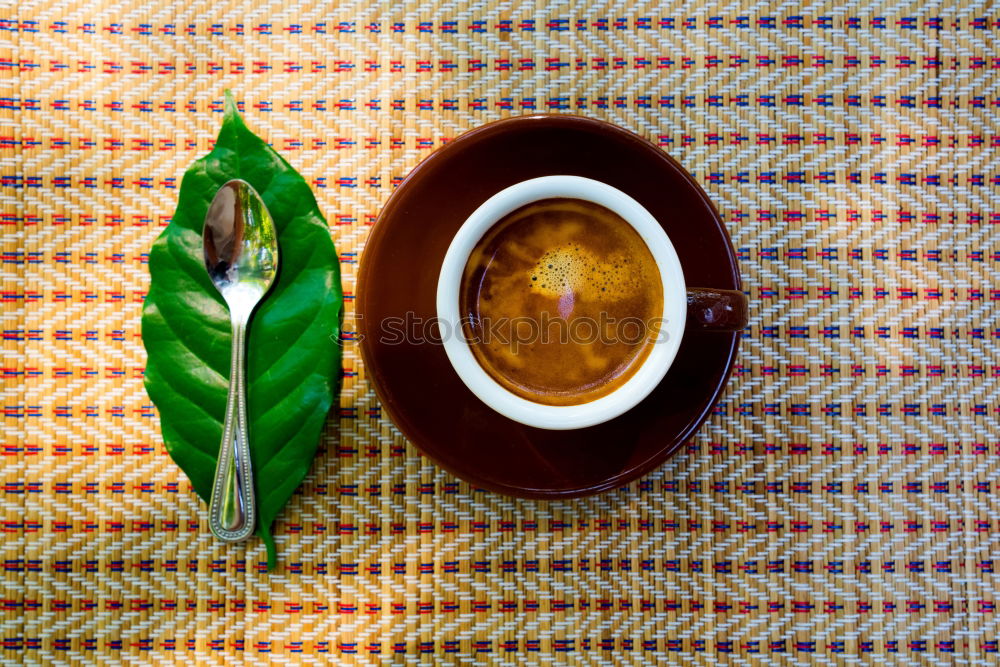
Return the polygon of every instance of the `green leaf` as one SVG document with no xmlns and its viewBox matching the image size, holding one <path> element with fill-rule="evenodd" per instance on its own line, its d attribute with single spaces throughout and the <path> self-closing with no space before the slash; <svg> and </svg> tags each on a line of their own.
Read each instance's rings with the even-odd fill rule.
<svg viewBox="0 0 1000 667">
<path fill-rule="evenodd" d="M 303 480 L 313 460 L 324 423 L 339 386 L 342 297 L 338 259 L 327 225 L 306 182 L 283 158 L 246 127 L 228 90 L 223 123 L 214 150 L 191 165 L 182 181 L 177 208 L 167 228 L 153 244 L 149 258 L 151 285 L 143 307 L 142 336 L 148 356 L 144 384 L 160 415 L 162 434 L 169 454 L 189 477 L 198 495 L 208 502 L 221 438 L 228 387 L 231 334 L 228 310 L 203 266 L 201 233 L 207 209 L 218 188 L 233 177 L 245 179 L 258 191 L 274 219 L 279 237 L 280 267 L 276 282 L 251 319 L 247 343 L 248 421 L 258 507 L 257 534 L 266 542 L 269 570 L 276 566 L 276 550 L 270 529 L 274 519 Z"/>
</svg>

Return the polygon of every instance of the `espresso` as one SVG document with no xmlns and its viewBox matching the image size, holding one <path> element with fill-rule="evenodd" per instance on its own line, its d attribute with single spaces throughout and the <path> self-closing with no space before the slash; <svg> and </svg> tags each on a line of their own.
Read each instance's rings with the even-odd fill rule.
<svg viewBox="0 0 1000 667">
<path fill-rule="evenodd" d="M 560 198 L 537 201 L 513 211 L 490 228 L 472 251 L 463 275 L 460 297 L 464 333 L 479 364 L 493 379 L 513 393 L 534 402 L 550 405 L 573 405 L 587 403 L 612 392 L 626 382 L 643 363 L 656 339 L 663 310 L 662 279 L 652 254 L 636 230 L 616 213 L 598 204 L 576 199 Z"/>
</svg>

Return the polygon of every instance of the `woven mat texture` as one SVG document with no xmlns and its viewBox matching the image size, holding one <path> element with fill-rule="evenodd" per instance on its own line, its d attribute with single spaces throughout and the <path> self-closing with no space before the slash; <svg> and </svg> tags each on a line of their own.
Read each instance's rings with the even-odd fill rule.
<svg viewBox="0 0 1000 667">
<path fill-rule="evenodd" d="M 659 2 L 484 1 L 370 2 L 7 2 L 0 3 L 0 172 L 3 328 L 0 659 L 12 663 L 226 662 L 463 664 L 860 662 L 997 664 L 1000 515 L 998 263 L 1000 259 L 1000 15 L 990 2 Z M 182 171 L 213 145 L 226 86 L 234 90 L 251 128 L 269 140 L 312 183 L 341 255 L 350 332 L 358 257 L 380 207 L 407 171 L 446 141 L 483 122 L 521 113 L 577 113 L 609 120 L 651 138 L 695 174 L 723 213 L 738 252 L 753 312 L 732 382 L 711 419 L 681 454 L 638 483 L 594 498 L 552 503 L 514 500 L 475 490 L 423 460 L 381 412 L 354 345 L 347 346 L 342 395 L 311 473 L 276 525 L 282 565 L 267 575 L 262 544 L 224 548 L 207 531 L 204 508 L 163 449 L 155 410 L 144 392 L 139 314 L 148 283 L 146 252 L 173 212 Z"/>
</svg>

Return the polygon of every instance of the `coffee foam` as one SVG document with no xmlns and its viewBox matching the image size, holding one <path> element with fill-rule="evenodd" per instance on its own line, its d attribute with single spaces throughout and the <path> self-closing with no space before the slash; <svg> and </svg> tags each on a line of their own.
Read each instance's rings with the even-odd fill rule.
<svg viewBox="0 0 1000 667">
<path fill-rule="evenodd" d="M 484 341 L 471 346 L 474 357 L 492 378 L 515 394 L 543 404 L 566 405 L 589 402 L 617 388 L 632 375 L 649 352 L 651 338 L 630 342 L 615 339 L 613 322 L 631 319 L 647 322 L 661 316 L 663 299 L 660 275 L 653 256 L 637 231 L 617 214 L 594 203 L 571 199 L 551 199 L 529 204 L 507 215 L 485 234 L 472 251 L 464 273 L 459 308 L 470 319 L 464 327 L 468 338 Z M 493 324 L 526 320 L 551 323 L 557 317 L 564 325 L 545 325 L 552 337 L 531 342 L 511 336 L 507 342 L 495 337 L 483 340 Z M 598 327 L 602 321 L 609 333 L 599 340 L 584 340 L 591 326 Z M 572 340 L 560 338 L 559 331 L 584 332 Z"/>
<path fill-rule="evenodd" d="M 545 297 L 558 298 L 570 291 L 578 298 L 590 301 L 615 302 L 633 295 L 641 288 L 642 272 L 638 272 L 627 254 L 622 253 L 600 256 L 586 247 L 578 244 L 566 244 L 546 251 L 528 272 L 531 290 Z"/>
</svg>

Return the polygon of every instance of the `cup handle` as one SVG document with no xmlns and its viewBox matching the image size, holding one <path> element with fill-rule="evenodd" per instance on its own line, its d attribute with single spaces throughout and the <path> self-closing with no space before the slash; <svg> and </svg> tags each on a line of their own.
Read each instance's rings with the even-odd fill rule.
<svg viewBox="0 0 1000 667">
<path fill-rule="evenodd" d="M 687 328 L 712 331 L 738 331 L 746 328 L 748 321 L 748 301 L 746 295 L 739 291 L 708 288 L 689 288 L 687 292 L 688 307 L 687 316 Z"/>
</svg>

